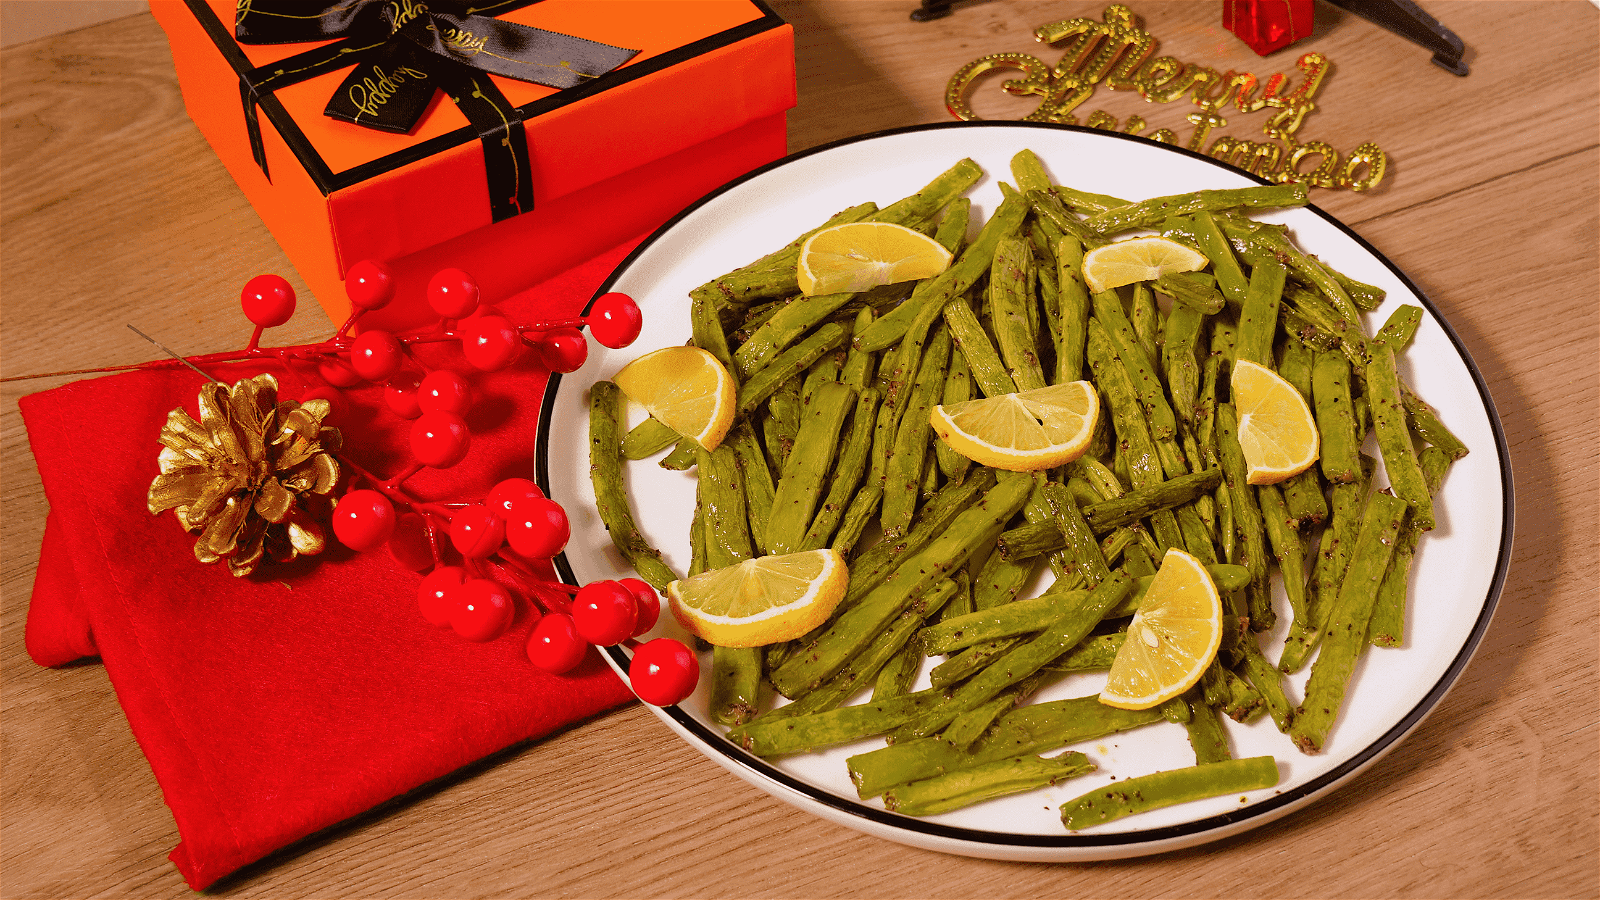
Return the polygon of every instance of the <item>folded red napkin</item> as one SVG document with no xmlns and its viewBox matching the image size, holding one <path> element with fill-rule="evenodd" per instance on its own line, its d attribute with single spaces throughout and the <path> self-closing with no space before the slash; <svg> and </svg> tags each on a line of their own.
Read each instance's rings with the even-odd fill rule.
<svg viewBox="0 0 1600 900">
<path fill-rule="evenodd" d="M 23 398 L 20 403 L 50 508 L 27 624 L 27 648 L 36 661 L 49 667 L 98 654 L 176 821 L 181 840 L 170 856 L 190 885 L 200 890 L 245 864 L 520 741 L 536 738 L 626 701 L 632 696 L 595 653 L 573 673 L 552 677 L 531 666 L 524 653 L 531 617 L 524 602 L 508 635 L 480 645 L 428 624 L 417 609 L 418 574 L 400 568 L 384 550 L 355 554 L 330 537 L 326 552 L 235 578 L 224 564 L 203 565 L 172 513 L 150 516 L 145 495 L 157 471 L 160 425 L 175 406 L 195 411 L 201 375 L 172 367 L 86 380 Z M 467 418 L 475 433 L 468 459 L 451 470 L 425 470 L 404 485 L 422 500 L 477 500 L 500 478 L 534 474 L 536 418 L 547 371 L 526 360 L 505 371 L 473 378 L 480 396 Z M 406 423 L 385 409 L 375 387 L 353 391 L 355 413 L 343 422 L 347 457 L 384 477 L 404 467 Z M 521 322 L 540 314 L 574 316 L 631 246 L 623 246 L 498 306 Z M 213 376 L 230 383 L 265 370 L 278 377 L 281 397 L 294 399 L 316 383 L 277 364 L 256 362 L 213 367 Z M 241 345 L 250 327 L 241 315 Z"/>
</svg>

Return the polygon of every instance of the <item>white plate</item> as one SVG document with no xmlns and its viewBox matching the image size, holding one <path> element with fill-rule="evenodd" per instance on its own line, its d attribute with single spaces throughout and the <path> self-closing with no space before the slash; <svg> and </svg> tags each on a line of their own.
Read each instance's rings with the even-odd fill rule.
<svg viewBox="0 0 1600 900">
<path fill-rule="evenodd" d="M 879 741 L 766 761 L 736 749 L 708 719 L 704 688 L 678 707 L 654 710 L 682 738 L 736 775 L 788 803 L 838 823 L 908 845 L 973 856 L 1032 861 L 1084 861 L 1155 853 L 1214 840 L 1270 822 L 1337 788 L 1389 751 L 1425 718 L 1464 669 L 1490 621 L 1512 548 L 1513 490 L 1505 441 L 1489 394 L 1462 345 L 1429 301 L 1391 264 L 1348 229 L 1314 207 L 1260 216 L 1289 226 L 1298 245 L 1355 278 L 1388 290 L 1384 307 L 1367 315 L 1370 332 L 1400 303 L 1422 305 L 1426 314 L 1414 344 L 1403 356 L 1402 375 L 1473 450 L 1451 468 L 1441 493 L 1438 527 L 1422 541 L 1414 564 L 1406 647 L 1366 652 L 1323 754 L 1301 755 L 1265 716 L 1249 727 L 1226 721 L 1236 756 L 1275 755 L 1282 778 L 1274 789 L 1175 806 L 1069 834 L 1059 821 L 1059 804 L 1110 781 L 1194 762 L 1183 727 L 1156 724 L 1080 746 L 1099 771 L 1058 786 L 927 818 L 904 817 L 857 798 L 846 774 L 845 757 L 883 744 Z M 540 481 L 572 518 L 573 537 L 558 567 L 574 584 L 630 574 L 596 515 L 587 462 L 587 387 L 644 352 L 689 340 L 688 290 L 779 247 L 839 210 L 870 199 L 882 206 L 911 193 L 966 156 L 988 173 L 969 194 L 976 223 L 994 211 L 1014 153 L 1033 148 L 1059 183 L 1132 200 L 1205 188 L 1245 187 L 1258 181 L 1201 155 L 1118 134 L 1070 127 L 990 123 L 953 123 L 893 131 L 839 142 L 773 163 L 708 195 L 642 243 L 600 290 L 628 292 L 643 308 L 647 329 L 635 346 L 615 351 L 595 346 L 584 368 L 564 378 L 553 378 L 545 400 L 540 451 Z M 628 464 L 629 491 L 641 528 L 677 572 L 686 570 L 688 525 L 694 505 L 694 475 L 666 471 L 649 460 Z M 1104 675 L 1082 675 L 1053 686 L 1040 700 L 1096 693 Z M 627 653 L 613 648 L 607 659 L 626 678 Z M 1301 697 L 1305 671 L 1289 682 L 1291 701 Z M 1279 646 L 1281 630 L 1265 646 Z"/>
</svg>

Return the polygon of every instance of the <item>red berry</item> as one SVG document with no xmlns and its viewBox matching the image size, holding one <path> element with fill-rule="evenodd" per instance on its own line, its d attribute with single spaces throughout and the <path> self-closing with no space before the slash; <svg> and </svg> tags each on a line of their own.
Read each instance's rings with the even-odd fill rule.
<svg viewBox="0 0 1600 900">
<path fill-rule="evenodd" d="M 573 372 L 580 368 L 587 359 L 588 348 L 586 340 L 581 332 L 575 328 L 563 326 L 544 333 L 541 337 L 538 346 L 542 361 L 552 371 L 565 374 Z"/>
<path fill-rule="evenodd" d="M 370 259 L 360 261 L 351 266 L 345 277 L 345 289 L 354 307 L 364 310 L 375 310 L 383 308 L 393 299 L 395 288 L 391 270 L 383 263 Z"/>
<path fill-rule="evenodd" d="M 330 410 L 323 421 L 328 424 L 334 424 L 349 412 L 349 401 L 341 392 L 334 387 L 325 385 L 307 390 L 301 398 L 300 403 L 315 399 L 323 399 L 329 403 Z"/>
<path fill-rule="evenodd" d="M 581 587 L 573 599 L 571 614 L 579 635 L 589 642 L 597 645 L 608 646 L 618 644 L 632 636 L 637 620 L 638 608 L 632 592 L 615 580 L 601 580 Z"/>
<path fill-rule="evenodd" d="M 694 692 L 699 676 L 699 661 L 695 654 L 679 641 L 668 638 L 657 638 L 638 646 L 629 665 L 629 679 L 635 693 L 645 702 L 657 706 L 669 706 L 685 700 Z"/>
<path fill-rule="evenodd" d="M 396 527 L 396 513 L 388 498 L 377 490 L 359 489 L 347 492 L 337 503 L 332 515 L 332 523 L 335 534 L 342 543 L 359 552 L 375 549 L 387 541 Z"/>
<path fill-rule="evenodd" d="M 468 363 L 481 371 L 497 371 L 507 367 L 517 359 L 523 346 L 520 333 L 516 326 L 509 318 L 498 315 L 487 315 L 472 318 L 461 324 L 462 353 Z"/>
<path fill-rule="evenodd" d="M 659 619 L 660 609 L 660 596 L 650 584 L 638 578 L 625 578 L 618 581 L 634 595 L 638 613 L 638 619 L 631 637 L 638 637 L 653 628 Z"/>
<path fill-rule="evenodd" d="M 504 545 L 506 532 L 505 521 L 486 505 L 476 504 L 456 511 L 450 520 L 450 536 L 452 544 L 464 557 L 481 559 L 492 555 Z"/>
<path fill-rule="evenodd" d="M 396 415 L 406 419 L 413 419 L 421 414 L 419 389 L 421 384 L 421 378 L 413 372 L 402 372 L 389 379 L 385 386 L 384 397 L 385 403 Z"/>
<path fill-rule="evenodd" d="M 638 306 L 627 294 L 611 292 L 601 296 L 595 301 L 587 318 L 587 323 L 596 340 L 605 347 L 615 349 L 628 346 L 638 337 L 642 329 L 642 315 Z"/>
<path fill-rule="evenodd" d="M 519 555 L 533 559 L 550 559 L 564 548 L 571 535 L 570 523 L 562 507 L 553 500 L 539 496 L 521 498 L 513 502 L 507 520 L 507 541 Z"/>
<path fill-rule="evenodd" d="M 452 592 L 451 627 L 464 638 L 477 642 L 485 642 L 498 637 L 506 630 L 514 616 L 514 603 L 508 591 L 497 582 L 486 579 L 469 579 Z"/>
<path fill-rule="evenodd" d="M 395 529 L 387 543 L 389 552 L 402 567 L 412 571 L 424 571 L 435 565 L 436 561 L 433 544 L 426 521 L 421 515 L 413 512 L 405 512 L 398 517 Z"/>
<path fill-rule="evenodd" d="M 531 662 L 537 667 L 552 674 L 562 674 L 575 668 L 584 659 L 590 645 L 580 637 L 570 616 L 559 613 L 552 613 L 540 619 L 534 627 L 527 646 L 527 654 Z"/>
<path fill-rule="evenodd" d="M 442 411 L 464 416 L 471 406 L 471 387 L 465 378 L 455 372 L 443 369 L 432 371 L 420 381 L 418 402 L 423 412 Z"/>
<path fill-rule="evenodd" d="M 332 386 L 346 388 L 359 384 L 362 380 L 361 376 L 345 362 L 337 358 L 329 357 L 318 362 L 318 371 L 320 376 Z"/>
<path fill-rule="evenodd" d="M 400 342 L 389 332 L 381 330 L 372 330 L 363 333 L 352 342 L 350 365 L 359 375 L 371 381 L 382 382 L 398 372 L 404 362 L 405 354 Z"/>
<path fill-rule="evenodd" d="M 444 319 L 458 319 L 468 316 L 478 307 L 480 300 L 479 287 L 471 275 L 459 269 L 447 268 L 436 273 L 430 281 L 427 291 L 429 305 Z"/>
<path fill-rule="evenodd" d="M 454 566 L 439 566 L 424 578 L 418 592 L 418 601 L 423 617 L 431 624 L 441 628 L 450 625 L 455 591 L 467 581 L 466 569 Z"/>
<path fill-rule="evenodd" d="M 249 280 L 241 293 L 241 305 L 245 315 L 253 324 L 265 328 L 280 326 L 289 321 L 295 311 L 296 297 L 294 290 L 282 276 L 264 273 Z"/>
<path fill-rule="evenodd" d="M 486 499 L 486 504 L 503 518 L 510 518 L 512 514 L 512 506 L 515 501 L 526 499 L 543 498 L 544 494 L 535 482 L 524 478 L 508 478 L 496 484 L 489 492 Z"/>
<path fill-rule="evenodd" d="M 413 456 L 421 464 L 435 468 L 448 468 L 458 463 L 464 458 L 470 447 L 470 433 L 464 419 L 452 413 L 435 411 L 421 414 L 411 426 L 410 441 Z"/>
</svg>

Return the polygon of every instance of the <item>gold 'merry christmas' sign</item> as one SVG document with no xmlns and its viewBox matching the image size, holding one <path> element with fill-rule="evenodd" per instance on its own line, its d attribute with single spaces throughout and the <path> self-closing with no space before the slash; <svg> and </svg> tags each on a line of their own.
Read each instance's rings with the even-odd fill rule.
<svg viewBox="0 0 1600 900">
<path fill-rule="evenodd" d="M 1013 70 L 1022 74 L 1001 84 L 1008 94 L 1043 97 L 1038 107 L 1022 120 L 1079 125 L 1076 113 L 1102 83 L 1110 90 L 1133 90 L 1150 103 L 1168 103 L 1187 97 L 1199 109 L 1185 117 L 1195 127 L 1185 146 L 1277 183 L 1297 182 L 1320 188 L 1364 191 L 1378 184 L 1386 174 L 1387 156 L 1374 142 L 1362 143 L 1345 157 L 1323 140 L 1300 142 L 1295 138 L 1307 115 L 1316 109 L 1315 97 L 1332 64 L 1322 53 L 1308 52 L 1297 60 L 1301 81 L 1290 90 L 1291 78 L 1280 72 L 1270 75 L 1263 86 L 1252 72 L 1219 71 L 1166 56 L 1153 57 L 1156 43 L 1124 5 L 1108 6 L 1102 23 L 1086 18 L 1067 19 L 1036 28 L 1035 38 L 1049 44 L 1071 39 L 1059 64 L 1053 67 L 1036 56 L 1019 52 L 996 53 L 973 60 L 955 73 L 946 87 L 946 105 L 956 118 L 978 120 L 967 98 L 979 78 L 991 72 Z M 1220 135 L 1205 146 L 1213 131 L 1229 124 L 1220 113 L 1229 106 L 1243 114 L 1272 110 L 1261 130 L 1269 141 L 1251 141 Z M 1104 111 L 1089 112 L 1084 125 L 1117 131 L 1117 119 Z M 1143 137 L 1177 146 L 1180 137 L 1171 129 L 1161 128 Z M 1138 135 L 1147 125 L 1141 116 L 1131 115 L 1120 130 Z"/>
</svg>

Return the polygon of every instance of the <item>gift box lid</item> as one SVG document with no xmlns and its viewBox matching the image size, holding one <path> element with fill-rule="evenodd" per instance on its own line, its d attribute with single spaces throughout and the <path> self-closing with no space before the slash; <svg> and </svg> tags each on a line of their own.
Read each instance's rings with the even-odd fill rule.
<svg viewBox="0 0 1600 900">
<path fill-rule="evenodd" d="M 518 185 L 511 210 L 490 196 L 496 165 L 486 160 L 484 135 L 439 91 L 411 132 L 397 135 L 333 118 L 323 112 L 353 69 L 348 66 L 278 87 L 271 77 L 339 41 L 248 44 L 235 37 L 236 0 L 183 0 L 184 6 L 242 82 L 238 128 L 244 133 L 252 106 L 258 107 L 262 128 L 274 131 L 289 155 L 285 160 L 256 147 L 268 178 L 279 165 L 300 167 L 328 201 L 341 269 L 364 257 L 392 258 L 429 247 L 581 189 L 790 107 L 795 103 L 792 31 L 762 0 L 540 0 L 502 3 L 497 19 L 639 52 L 611 71 L 562 90 L 492 74 L 485 76 L 513 107 L 527 146 L 499 169 L 515 168 Z M 393 7 L 420 7 L 410 0 L 370 0 Z M 417 215 L 416 196 L 430 196 L 426 215 Z M 250 81 L 268 84 L 252 95 Z"/>
</svg>

